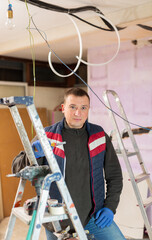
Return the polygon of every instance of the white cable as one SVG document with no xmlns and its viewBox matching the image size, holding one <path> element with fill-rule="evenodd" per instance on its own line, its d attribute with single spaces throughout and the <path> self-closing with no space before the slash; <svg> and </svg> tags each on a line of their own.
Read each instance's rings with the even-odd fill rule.
<svg viewBox="0 0 152 240">
<path fill-rule="evenodd" d="M 82 52 L 82 41 L 81 37 L 80 32 L 75 22 L 70 15 L 66 14 L 71 20 L 73 23 L 77 31 L 79 40 L 80 48 L 79 52 L 79 56 L 78 59 L 79 57 L 77 64 L 75 68 L 72 72 L 67 75 L 63 75 L 58 73 L 54 68 L 51 61 L 51 51 L 49 51 L 48 57 L 48 61 L 51 69 L 54 73 L 60 77 L 68 77 L 75 73 L 77 70 L 81 62 Z"/>
<path fill-rule="evenodd" d="M 118 39 L 118 44 L 116 52 L 112 58 L 106 62 L 97 64 L 93 63 L 90 63 L 85 61 L 81 59 L 79 59 L 81 58 L 77 56 L 75 57 L 83 63 L 87 65 L 94 66 L 102 66 L 109 63 L 113 60 L 114 60 L 114 59 L 117 55 L 119 51 L 120 47 L 120 37 L 117 29 L 109 19 L 108 19 L 103 15 L 99 13 L 97 13 L 100 17 L 104 19 L 111 24 L 111 25 L 115 31 Z"/>
</svg>

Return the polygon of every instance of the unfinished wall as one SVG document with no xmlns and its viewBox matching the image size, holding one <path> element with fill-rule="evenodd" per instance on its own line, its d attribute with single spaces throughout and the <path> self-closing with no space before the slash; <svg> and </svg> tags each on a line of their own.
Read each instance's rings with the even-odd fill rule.
<svg viewBox="0 0 152 240">
<path fill-rule="evenodd" d="M 88 67 L 88 83 L 95 93 L 103 100 L 102 94 L 107 89 L 115 90 L 119 96 L 129 120 L 134 123 L 147 127 L 148 126 L 152 126 L 152 46 L 145 46 L 141 48 L 136 47 L 128 43 L 123 43 L 117 57 L 110 64 L 99 67 Z M 122 197 L 123 198 L 118 209 L 119 218 L 116 214 L 117 223 L 121 223 L 120 227 L 124 232 L 129 234 L 133 237 L 139 237 L 133 232 L 140 232 L 143 226 L 141 220 L 137 221 L 140 217 L 135 205 L 132 206 L 135 212 L 131 211 L 130 204 L 135 204 L 134 194 L 128 185 L 128 180 L 126 183 L 126 169 L 123 160 L 120 159 L 124 175 L 124 187 Z M 104 106 L 89 89 L 89 93 L 91 98 L 91 107 L 89 116 L 89 120 L 100 125 L 109 133 L 112 129 L 112 125 L 107 110 Z M 152 134 L 145 134 L 136 136 L 137 142 L 147 167 L 152 175 L 152 166 L 151 162 L 152 154 Z M 104 48 L 96 48 L 88 50 L 88 62 L 93 62 L 97 63 L 104 62 L 111 58 L 116 50 L 116 46 L 108 46 Z M 135 159 L 131 159 L 135 173 L 139 171 L 139 168 Z M 123 128 L 122 120 L 117 118 L 119 125 Z M 143 194 L 145 194 L 146 187 L 142 186 Z M 127 142 L 127 147 L 130 147 L 130 143 Z M 133 129 L 137 126 L 131 125 Z M 113 105 L 114 110 L 116 110 L 115 106 Z M 151 217 L 150 211 L 149 209 L 150 219 Z"/>
<path fill-rule="evenodd" d="M 55 108 L 62 103 L 63 99 L 64 93 L 66 90 L 65 88 L 60 88 L 42 87 L 36 87 L 35 98 L 35 106 L 38 107 L 45 107 L 47 110 L 48 123 L 51 124 L 58 121 L 62 119 L 63 115 L 62 113 L 58 111 L 54 111 Z M 28 87 L 28 94 L 29 96 L 33 96 L 33 87 Z"/>
</svg>

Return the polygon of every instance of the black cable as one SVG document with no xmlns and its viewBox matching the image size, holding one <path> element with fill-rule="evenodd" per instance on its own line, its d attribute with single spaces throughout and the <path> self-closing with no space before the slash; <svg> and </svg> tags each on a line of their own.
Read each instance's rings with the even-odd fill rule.
<svg viewBox="0 0 152 240">
<path fill-rule="evenodd" d="M 100 29 L 100 30 L 104 30 L 104 31 L 113 31 L 114 30 L 115 31 L 114 28 L 111 26 L 111 29 L 106 29 L 93 24 L 79 17 L 77 15 L 74 15 L 75 14 L 69 13 L 69 15 L 70 15 L 94 27 Z M 124 28 L 119 28 L 118 26 L 117 29 L 118 31 L 124 29 Z M 113 30 L 110 30 L 113 29 Z M 103 20 L 103 19 L 102 20 Z"/>
<path fill-rule="evenodd" d="M 74 13 L 86 11 L 93 11 L 100 14 L 104 15 L 99 9 L 93 6 L 87 6 L 75 8 L 69 8 L 71 9 L 61 7 L 56 5 L 50 4 L 42 1 L 34 0 L 26 0 L 27 3 L 34 5 L 38 7 L 43 8 L 49 10 L 55 11 L 63 13 L 66 13 L 71 15 L 88 24 L 99 29 L 106 31 L 115 31 L 113 27 L 110 24 L 110 23 L 101 17 L 100 17 L 101 19 L 106 25 L 109 29 L 101 28 L 100 27 L 90 23 L 87 21 L 73 14 Z M 117 27 L 118 30 L 122 30 L 126 28 L 126 27 L 123 28 Z M 18 0 L 24 2 L 26 1 L 24 0 Z"/>
<path fill-rule="evenodd" d="M 146 25 L 140 24 L 138 24 L 136 25 L 146 30 L 152 31 L 152 27 Z"/>
</svg>

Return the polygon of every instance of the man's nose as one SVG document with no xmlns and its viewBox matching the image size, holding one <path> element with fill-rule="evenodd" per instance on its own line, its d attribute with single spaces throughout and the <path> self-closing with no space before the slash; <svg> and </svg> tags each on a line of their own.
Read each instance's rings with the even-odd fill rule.
<svg viewBox="0 0 152 240">
<path fill-rule="evenodd" d="M 81 114 L 79 109 L 78 108 L 75 112 L 76 117 L 77 116 L 81 116 L 79 115 Z"/>
</svg>

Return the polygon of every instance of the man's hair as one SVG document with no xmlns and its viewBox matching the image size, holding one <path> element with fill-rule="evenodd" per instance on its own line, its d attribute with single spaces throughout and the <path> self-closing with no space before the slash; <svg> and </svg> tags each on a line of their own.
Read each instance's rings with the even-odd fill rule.
<svg viewBox="0 0 152 240">
<path fill-rule="evenodd" d="M 64 104 L 66 100 L 69 95 L 72 95 L 81 97 L 86 96 L 89 100 L 90 103 L 90 98 L 87 92 L 84 90 L 80 88 L 72 88 L 68 90 L 64 95 Z"/>
</svg>

